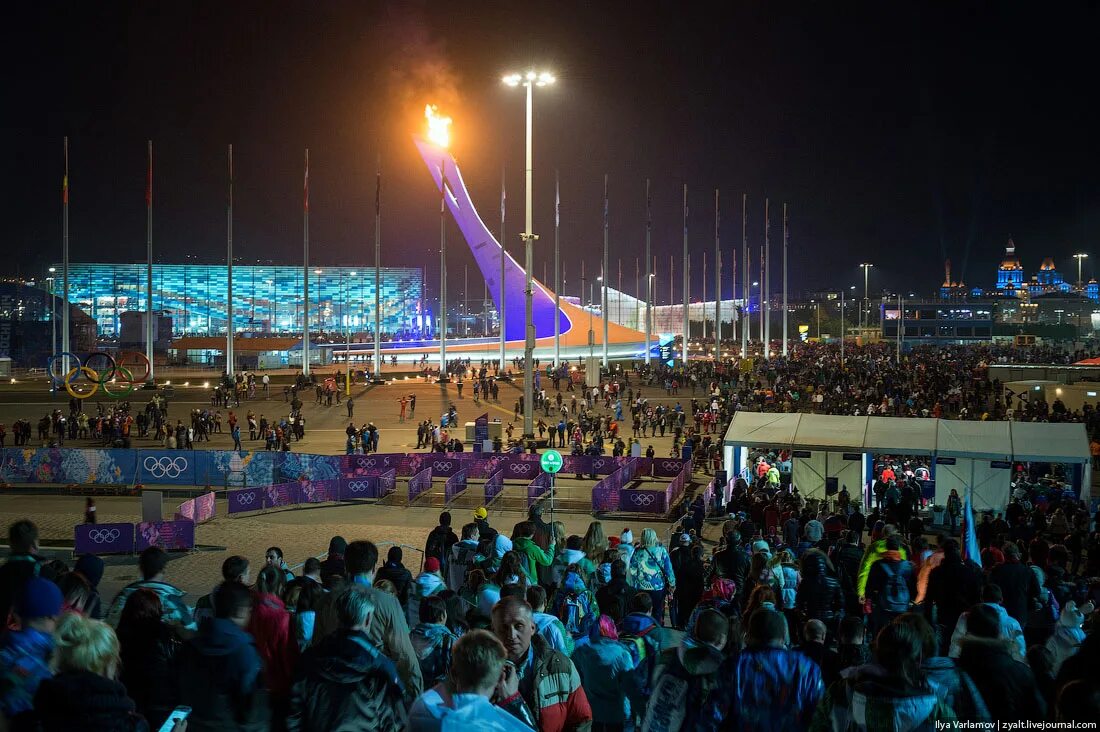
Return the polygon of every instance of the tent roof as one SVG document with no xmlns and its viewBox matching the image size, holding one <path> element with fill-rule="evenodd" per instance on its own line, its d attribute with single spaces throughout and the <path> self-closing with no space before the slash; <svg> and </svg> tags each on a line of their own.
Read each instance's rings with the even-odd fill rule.
<svg viewBox="0 0 1100 732">
<path fill-rule="evenodd" d="M 1009 422 L 950 420 L 938 420 L 937 443 L 937 454 L 946 457 L 958 457 L 1007 461 L 1012 459 L 1012 441 Z"/>
<path fill-rule="evenodd" d="M 869 417 L 864 445 L 866 450 L 875 452 L 914 455 L 931 455 L 935 453 L 937 445 L 937 434 L 938 420 L 922 418 Z"/>
<path fill-rule="evenodd" d="M 1077 423 L 1045 423 L 1011 422 L 1011 435 L 1015 460 L 1060 463 L 1087 463 L 1090 458 L 1089 444 L 1084 424 Z"/>
<path fill-rule="evenodd" d="M 731 422 L 724 439 L 724 443 L 738 445 L 787 447 L 793 444 L 799 423 L 805 415 L 799 414 L 780 414 L 738 411 Z"/>
<path fill-rule="evenodd" d="M 804 414 L 797 426 L 793 444 L 793 449 L 824 449 L 858 451 L 863 451 L 868 418 L 864 416 L 832 416 L 809 414 Z"/>
</svg>

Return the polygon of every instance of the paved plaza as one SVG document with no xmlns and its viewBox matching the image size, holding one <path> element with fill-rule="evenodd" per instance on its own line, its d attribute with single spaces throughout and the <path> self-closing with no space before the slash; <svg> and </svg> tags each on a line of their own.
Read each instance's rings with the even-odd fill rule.
<svg viewBox="0 0 1100 732">
<path fill-rule="evenodd" d="M 382 545 L 400 544 L 421 549 L 442 508 L 442 483 L 415 505 L 353 504 L 309 506 L 229 519 L 224 500 L 218 500 L 218 518 L 196 528 L 197 551 L 173 555 L 168 580 L 190 593 L 190 603 L 219 581 L 221 560 L 232 554 L 242 554 L 261 564 L 266 547 L 280 545 L 289 564 L 296 565 L 325 551 L 330 536 L 340 535 L 350 540 L 364 537 Z M 474 402 L 468 382 L 460 399 L 456 384 L 432 384 L 406 370 L 386 375 L 392 381 L 383 385 L 352 385 L 355 425 L 373 422 L 380 430 L 380 452 L 415 452 L 417 422 L 430 418 L 435 424 L 453 402 L 461 424 L 485 413 L 506 423 L 512 421 L 520 390 L 516 384 L 500 383 L 500 401 Z M 39 524 L 44 546 L 54 547 L 57 556 L 69 556 L 73 525 L 83 520 L 84 497 L 62 494 L 60 487 L 55 494 L 37 488 L 32 495 L 15 490 L 0 499 L 0 520 L 5 526 L 24 517 Z M 301 393 L 307 433 L 301 442 L 291 442 L 292 451 L 325 454 L 343 454 L 348 420 L 345 397 L 340 405 L 320 406 L 310 392 Z M 51 395 L 45 380 L 0 385 L 0 422 L 8 426 L 16 419 L 36 421 L 54 409 L 68 410 L 68 394 Z M 167 374 L 176 392 L 169 405 L 170 420 L 186 419 L 191 409 L 210 408 L 210 391 L 201 384 L 215 379 L 207 373 Z M 563 505 L 571 510 L 555 513 L 570 533 L 583 534 L 592 518 L 581 500 L 590 493 L 593 481 L 577 481 L 564 474 L 559 485 Z M 290 410 L 281 390 L 290 377 L 280 375 L 274 379 L 269 396 L 241 402 L 240 408 L 230 407 L 242 419 L 250 411 L 269 418 L 285 416 Z M 98 522 L 134 522 L 140 519 L 140 500 L 133 497 L 98 497 Z M 108 598 L 137 576 L 136 557 L 110 557 L 100 592 Z M 507 533 L 527 515 L 520 501 L 500 500 L 490 512 L 490 523 Z M 668 523 L 647 519 L 614 519 L 605 521 L 605 531 L 617 534 L 628 525 L 637 537 L 644 526 L 656 528 L 662 538 L 667 537 Z M 470 520 L 481 489 L 472 483 L 469 496 L 459 496 L 452 507 L 455 529 Z M 690 393 L 668 398 L 662 390 L 644 389 L 651 402 L 689 405 Z M 195 446 L 199 449 L 232 449 L 232 441 L 227 431 Z M 672 436 L 642 439 L 643 448 L 652 444 L 658 456 L 670 454 Z M 401 422 L 399 400 L 415 393 L 416 411 Z M 419 567 L 420 553 L 406 548 L 406 565 L 414 571 Z M 147 401 L 148 393 L 138 390 L 130 398 L 131 409 L 138 409 Z M 94 414 L 97 403 L 109 408 L 111 400 L 92 398 L 85 401 L 84 410 Z M 170 517 L 182 498 L 174 497 L 164 500 L 164 515 Z M 134 448 L 161 447 L 151 439 L 134 439 Z M 66 441 L 66 447 L 102 446 L 90 440 Z M 242 438 L 246 449 L 262 449 L 262 442 L 249 443 L 246 431 Z M 522 432 L 522 419 L 515 422 L 515 435 Z M 320 369 L 318 376 L 331 374 L 332 369 Z M 625 424 L 624 438 L 629 438 L 630 426 Z M 568 404 L 570 391 L 562 394 Z"/>
</svg>

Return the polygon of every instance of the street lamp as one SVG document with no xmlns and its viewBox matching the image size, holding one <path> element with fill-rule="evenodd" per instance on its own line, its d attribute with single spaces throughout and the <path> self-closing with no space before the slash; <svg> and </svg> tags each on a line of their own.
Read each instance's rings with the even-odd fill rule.
<svg viewBox="0 0 1100 732">
<path fill-rule="evenodd" d="M 350 390 L 351 380 L 350 373 L 351 369 L 350 356 L 350 318 L 348 314 L 349 294 L 350 284 L 343 276 L 344 282 L 344 305 L 343 309 L 345 322 L 346 338 L 345 365 L 346 379 L 346 393 L 350 398 Z M 352 271 L 348 274 L 352 277 L 357 276 L 357 271 Z"/>
<path fill-rule="evenodd" d="M 51 337 L 51 356 L 56 356 L 56 317 L 54 299 L 54 287 L 55 277 L 50 276 L 45 279 L 49 283 L 50 305 Z M 56 272 L 56 267 L 50 267 L 48 271 L 52 274 Z"/>
<path fill-rule="evenodd" d="M 533 233 L 532 180 L 532 126 L 533 88 L 551 85 L 556 79 L 550 72 L 529 70 L 523 74 L 511 73 L 503 77 L 502 82 L 511 87 L 524 86 L 526 90 L 525 196 L 525 230 L 521 237 L 525 244 L 525 323 L 524 376 L 524 422 L 523 437 L 530 440 L 534 438 L 533 413 L 533 361 L 534 341 L 532 272 L 533 264 L 533 243 L 537 236 Z"/>
<path fill-rule="evenodd" d="M 870 316 L 868 290 L 868 281 L 869 271 L 874 265 L 870 263 L 862 263 L 858 266 L 863 269 L 865 282 L 864 305 L 867 309 L 866 320 L 864 321 L 863 310 L 862 306 L 860 315 L 861 319 L 861 327 L 865 326 L 869 326 Z"/>
<path fill-rule="evenodd" d="M 1090 256 L 1086 253 L 1078 253 L 1073 255 L 1073 258 L 1077 260 L 1078 275 L 1077 284 L 1078 293 L 1084 298 L 1085 296 L 1085 289 L 1082 277 L 1082 261 Z M 1080 332 L 1082 317 L 1082 313 L 1081 302 L 1078 305 L 1078 329 Z"/>
</svg>

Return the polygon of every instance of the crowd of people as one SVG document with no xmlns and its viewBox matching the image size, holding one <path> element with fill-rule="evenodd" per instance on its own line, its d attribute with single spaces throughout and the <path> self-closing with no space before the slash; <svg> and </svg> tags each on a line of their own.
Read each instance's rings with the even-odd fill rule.
<svg viewBox="0 0 1100 732">
<path fill-rule="evenodd" d="M 663 731 L 772 729 L 776 730 L 932 730 L 935 723 L 1100 719 L 1099 659 L 1100 541 L 1084 504 L 1023 479 L 1005 512 L 982 517 L 973 530 L 981 556 L 966 556 L 965 543 L 946 534 L 930 547 L 925 532 L 900 525 L 895 501 L 862 514 L 861 500 L 806 501 L 793 487 L 769 481 L 770 466 L 760 481 L 740 483 L 726 506 L 717 547 L 704 543 L 703 507 L 697 499 L 666 547 L 652 528 L 610 535 L 597 520 L 581 535 L 568 535 L 562 522 L 546 522 L 540 503 L 508 531 L 492 526 L 484 507 L 458 528 L 447 511 L 426 538 L 422 559 L 408 566 L 401 546 L 390 546 L 383 558 L 374 543 L 333 537 L 324 558 L 308 558 L 295 575 L 278 547 L 269 547 L 259 568 L 240 555 L 223 560 L 220 584 L 194 601 L 172 583 L 166 553 L 153 547 L 140 554 L 138 579 L 109 600 L 98 596 L 103 560 L 83 555 L 74 566 L 39 558 L 37 528 L 25 520 L 9 527 L 12 554 L 0 569 L 0 611 L 10 622 L 0 645 L 0 709 L 9 729 L 157 729 L 175 707 L 191 707 L 187 730 L 438 730 L 445 729 Z"/>
</svg>

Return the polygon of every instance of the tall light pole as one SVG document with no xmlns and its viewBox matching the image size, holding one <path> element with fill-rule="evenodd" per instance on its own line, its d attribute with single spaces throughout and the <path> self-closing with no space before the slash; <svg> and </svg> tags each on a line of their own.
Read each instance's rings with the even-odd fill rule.
<svg viewBox="0 0 1100 732">
<path fill-rule="evenodd" d="M 515 87 L 522 84 L 526 89 L 525 192 L 525 231 L 521 237 L 525 244 L 525 322 L 524 397 L 524 438 L 530 439 L 534 437 L 533 414 L 533 365 L 534 339 L 532 274 L 533 260 L 533 241 L 538 238 L 533 232 L 532 179 L 533 175 L 532 152 L 532 127 L 533 89 L 537 86 L 541 87 L 553 84 L 556 78 L 550 73 L 528 70 L 524 75 L 510 74 L 503 78 L 503 82 L 509 86 Z"/>
<path fill-rule="evenodd" d="M 869 271 L 874 265 L 869 263 L 862 263 L 858 266 L 863 269 L 865 283 L 864 304 L 864 308 L 866 308 L 866 318 L 862 320 L 863 327 L 869 327 L 870 323 L 869 295 L 868 284 Z M 863 308 L 861 308 L 861 316 L 862 318 Z"/>
<path fill-rule="evenodd" d="M 348 314 L 349 294 L 350 283 L 342 276 L 345 281 L 344 292 L 344 304 L 343 309 L 344 313 L 346 337 L 345 366 L 346 395 L 350 396 L 351 377 L 350 348 L 350 318 Z M 349 276 L 355 277 L 358 272 L 352 271 Z"/>
<path fill-rule="evenodd" d="M 50 298 L 51 343 L 51 356 L 56 356 L 57 351 L 56 334 L 56 309 L 54 305 L 54 288 L 55 276 L 50 276 L 45 279 L 48 283 Z M 49 272 L 53 275 L 56 271 L 56 267 L 50 267 Z"/>
<path fill-rule="evenodd" d="M 1086 253 L 1078 253 L 1073 255 L 1073 258 L 1077 260 L 1078 275 L 1077 284 L 1077 288 L 1078 292 L 1082 297 L 1086 297 L 1085 293 L 1085 289 L 1082 277 L 1082 261 L 1090 256 Z M 1081 303 L 1079 303 L 1078 310 L 1078 331 L 1081 327 L 1082 313 Z"/>
<path fill-rule="evenodd" d="M 651 343 L 652 335 L 651 330 L 652 326 L 651 309 L 653 298 L 653 280 L 655 273 L 651 271 L 651 232 L 652 228 L 651 211 L 650 180 L 646 178 L 646 204 L 645 245 L 645 258 L 646 264 L 645 268 L 646 294 L 645 325 L 644 329 L 645 337 L 644 362 L 648 367 L 651 361 Z"/>
</svg>

